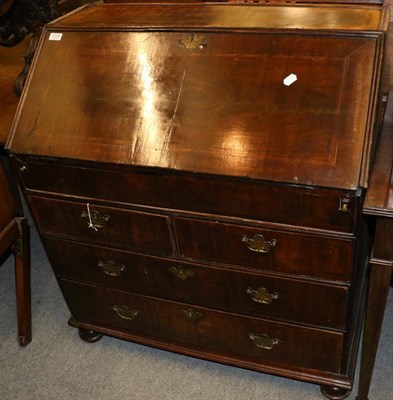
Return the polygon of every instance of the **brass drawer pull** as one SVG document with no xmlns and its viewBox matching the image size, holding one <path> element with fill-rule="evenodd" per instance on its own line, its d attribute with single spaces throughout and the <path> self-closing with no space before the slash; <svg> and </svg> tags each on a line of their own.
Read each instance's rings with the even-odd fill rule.
<svg viewBox="0 0 393 400">
<path fill-rule="evenodd" d="M 270 338 L 268 335 L 264 334 L 259 334 L 251 333 L 250 332 L 249 337 L 257 347 L 267 350 L 271 350 L 274 346 L 282 342 L 280 340 L 275 338 Z"/>
<path fill-rule="evenodd" d="M 109 215 L 105 214 L 101 215 L 98 211 L 94 210 L 90 211 L 89 203 L 87 203 L 87 211 L 83 211 L 81 215 L 82 218 L 86 219 L 88 223 L 88 227 L 93 229 L 96 231 L 106 226 L 106 224 L 110 221 L 111 217 Z"/>
<path fill-rule="evenodd" d="M 132 310 L 128 307 L 124 305 L 119 306 L 117 305 L 113 305 L 111 309 L 121 318 L 127 320 L 132 320 L 136 318 L 136 316 L 140 313 L 136 310 Z"/>
<path fill-rule="evenodd" d="M 178 266 L 171 266 L 168 270 L 177 277 L 182 280 L 186 280 L 187 278 L 191 278 L 195 275 L 193 270 L 187 269 L 186 269 L 180 265 Z"/>
<path fill-rule="evenodd" d="M 242 238 L 242 242 L 246 244 L 249 250 L 260 253 L 267 253 L 277 244 L 277 240 L 275 239 L 270 240 L 272 241 L 267 241 L 264 236 L 260 234 L 256 234 L 253 238 L 248 238 L 245 234 Z"/>
<path fill-rule="evenodd" d="M 118 264 L 111 260 L 106 262 L 99 260 L 98 265 L 103 271 L 106 274 L 113 277 L 119 277 L 126 269 L 127 268 L 123 265 Z"/>
<path fill-rule="evenodd" d="M 250 288 L 247 288 L 246 293 L 250 295 L 253 301 L 263 304 L 269 304 L 273 302 L 271 301 L 278 299 L 278 293 L 269 293 L 267 289 L 263 287 L 259 287 L 256 291 Z"/>
<path fill-rule="evenodd" d="M 197 311 L 190 308 L 186 309 L 183 309 L 182 312 L 185 318 L 190 321 L 193 322 L 195 322 L 203 318 L 203 314 Z"/>
</svg>

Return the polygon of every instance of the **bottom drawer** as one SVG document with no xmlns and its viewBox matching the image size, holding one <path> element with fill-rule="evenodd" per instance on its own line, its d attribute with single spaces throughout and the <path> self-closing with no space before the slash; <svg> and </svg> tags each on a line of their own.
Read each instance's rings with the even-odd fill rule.
<svg viewBox="0 0 393 400">
<path fill-rule="evenodd" d="M 219 354 L 254 363 L 274 362 L 338 373 L 340 369 L 340 363 L 343 344 L 343 334 L 338 332 L 298 326 L 291 324 L 279 323 L 259 318 L 248 317 L 175 302 L 167 301 L 65 280 L 59 280 L 71 312 L 75 319 L 82 323 L 99 325 L 117 330 L 139 333 L 179 342 L 184 346 L 196 346 L 203 352 Z"/>
</svg>

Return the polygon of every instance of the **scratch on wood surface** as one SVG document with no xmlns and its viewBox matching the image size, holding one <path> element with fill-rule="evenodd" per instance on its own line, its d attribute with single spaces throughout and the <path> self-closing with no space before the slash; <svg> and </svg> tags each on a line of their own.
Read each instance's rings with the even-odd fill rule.
<svg viewBox="0 0 393 400">
<path fill-rule="evenodd" d="M 28 132 L 26 136 L 30 136 L 34 134 L 36 130 L 37 124 L 38 126 L 38 122 L 41 112 L 40 110 L 39 110 L 37 115 L 32 129 Z"/>
<path fill-rule="evenodd" d="M 176 114 L 178 107 L 181 94 L 183 87 L 184 82 L 186 73 L 186 70 L 184 70 L 180 87 L 178 95 L 177 100 L 174 111 L 172 118 L 172 120 L 173 120 Z"/>
<path fill-rule="evenodd" d="M 168 126 L 164 143 L 164 148 L 162 149 L 166 149 L 168 146 L 171 136 L 173 130 L 174 120 L 177 112 L 184 83 L 186 74 L 186 70 L 184 70 L 179 90 L 174 110 Z"/>
</svg>

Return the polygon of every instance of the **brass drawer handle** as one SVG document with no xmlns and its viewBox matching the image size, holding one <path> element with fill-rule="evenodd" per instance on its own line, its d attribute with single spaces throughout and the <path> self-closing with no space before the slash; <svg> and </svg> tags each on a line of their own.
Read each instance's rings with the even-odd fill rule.
<svg viewBox="0 0 393 400">
<path fill-rule="evenodd" d="M 82 218 L 86 219 L 88 223 L 88 227 L 93 229 L 98 232 L 98 229 L 104 228 L 111 218 L 110 216 L 106 214 L 102 214 L 99 212 L 95 210 L 90 211 L 89 203 L 87 203 L 87 211 L 83 211 L 81 215 Z"/>
<path fill-rule="evenodd" d="M 111 309 L 121 318 L 127 320 L 132 320 L 136 318 L 136 316 L 140 313 L 136 310 L 132 310 L 128 307 L 124 305 L 119 306 L 117 305 L 113 305 Z"/>
<path fill-rule="evenodd" d="M 106 274 L 113 277 L 119 277 L 126 269 L 127 268 L 123 265 L 118 264 L 111 260 L 106 262 L 99 260 L 98 265 L 103 271 Z"/>
<path fill-rule="evenodd" d="M 193 270 L 187 269 L 183 267 L 180 265 L 176 266 L 171 266 L 168 270 L 177 277 L 182 280 L 186 280 L 186 279 L 194 277 L 194 275 L 195 275 Z"/>
<path fill-rule="evenodd" d="M 193 322 L 195 322 L 203 318 L 203 314 L 197 311 L 190 308 L 186 309 L 183 309 L 182 312 L 185 318 L 190 321 Z"/>
<path fill-rule="evenodd" d="M 267 289 L 263 287 L 259 287 L 256 291 L 250 288 L 247 288 L 246 293 L 250 295 L 253 301 L 263 304 L 269 304 L 273 302 L 271 301 L 278 299 L 278 293 L 269 293 Z"/>
<path fill-rule="evenodd" d="M 271 338 L 267 335 L 265 334 L 261 334 L 251 333 L 250 332 L 249 337 L 257 347 L 267 350 L 271 350 L 274 346 L 282 342 L 279 339 L 275 338 Z"/>
<path fill-rule="evenodd" d="M 249 250 L 260 253 L 267 253 L 277 244 L 277 240 L 275 239 L 270 240 L 272 241 L 267 241 L 264 236 L 260 234 L 256 234 L 253 238 L 248 238 L 245 234 L 242 238 L 242 242 L 246 244 Z"/>
</svg>

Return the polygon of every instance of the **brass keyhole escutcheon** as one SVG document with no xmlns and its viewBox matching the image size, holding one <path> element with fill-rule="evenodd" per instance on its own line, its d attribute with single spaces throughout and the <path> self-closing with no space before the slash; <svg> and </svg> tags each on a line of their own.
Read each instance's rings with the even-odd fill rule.
<svg viewBox="0 0 393 400">
<path fill-rule="evenodd" d="M 265 350 L 269 350 L 274 349 L 272 348 L 282 342 L 279 339 L 275 338 L 271 338 L 267 335 L 266 334 L 262 334 L 250 333 L 249 336 L 250 340 L 252 340 L 255 345 L 256 346 Z"/>
<path fill-rule="evenodd" d="M 110 260 L 106 262 L 99 260 L 98 265 L 103 271 L 106 274 L 113 277 L 119 277 L 126 269 L 127 268 L 123 265 L 118 264 L 113 261 Z"/>
<path fill-rule="evenodd" d="M 88 227 L 93 229 L 96 231 L 105 227 L 110 220 L 112 218 L 107 214 L 101 214 L 99 211 L 90 209 L 89 204 L 87 204 L 87 210 L 81 213 L 81 217 L 87 221 L 88 225 Z"/>
<path fill-rule="evenodd" d="M 262 253 L 266 253 L 270 252 L 272 248 L 276 246 L 277 242 L 276 238 L 269 241 L 268 242 L 262 234 L 255 234 L 253 238 L 248 238 L 245 234 L 242 238 L 242 242 L 245 243 L 248 249 L 254 252 Z"/>
<path fill-rule="evenodd" d="M 182 280 L 186 280 L 186 279 L 194 277 L 194 275 L 195 275 L 193 270 L 187 269 L 183 267 L 180 265 L 176 266 L 171 266 L 168 270 L 177 277 Z"/>
<path fill-rule="evenodd" d="M 183 309 L 182 312 L 184 316 L 188 321 L 195 322 L 202 319 L 203 318 L 203 314 L 193 309 L 189 308 L 187 309 Z"/>
<path fill-rule="evenodd" d="M 207 44 L 207 40 L 206 36 L 198 34 L 189 34 L 191 35 L 186 35 L 180 39 L 179 40 L 178 42 L 180 46 L 186 49 L 188 50 L 186 51 L 192 52 L 198 50 L 202 50 Z"/>
<path fill-rule="evenodd" d="M 246 293 L 250 295 L 253 301 L 263 304 L 269 304 L 273 302 L 271 301 L 278 299 L 278 293 L 269 293 L 267 289 L 263 287 L 259 287 L 258 289 L 254 290 L 250 288 L 247 288 Z"/>
</svg>

